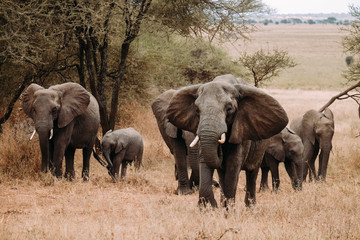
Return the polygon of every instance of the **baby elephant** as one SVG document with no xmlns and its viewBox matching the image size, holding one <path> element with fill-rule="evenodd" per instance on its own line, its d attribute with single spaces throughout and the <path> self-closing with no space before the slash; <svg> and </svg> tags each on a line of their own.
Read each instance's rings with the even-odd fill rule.
<svg viewBox="0 0 360 240">
<path fill-rule="evenodd" d="M 121 170 L 121 178 L 125 178 L 127 166 L 130 163 L 135 162 L 135 166 L 138 170 L 142 162 L 143 151 L 144 147 L 142 137 L 139 132 L 132 128 L 128 128 L 124 129 L 120 129 L 114 131 L 110 130 L 104 135 L 101 143 L 102 147 L 103 155 L 107 162 L 108 163 L 109 173 L 115 181 L 119 178 L 119 173 L 120 165 L 122 165 Z"/>
<path fill-rule="evenodd" d="M 279 189 L 280 183 L 279 175 L 278 166 L 280 162 L 284 162 L 286 170 L 291 180 L 292 186 L 295 190 L 301 190 L 302 186 L 303 168 L 303 155 L 304 147 L 301 138 L 297 135 L 291 129 L 285 128 L 278 134 L 270 138 L 270 144 L 265 153 L 263 159 L 261 166 L 262 178 L 261 176 L 260 190 L 268 189 L 268 174 L 269 170 L 271 171 L 273 192 Z"/>
</svg>

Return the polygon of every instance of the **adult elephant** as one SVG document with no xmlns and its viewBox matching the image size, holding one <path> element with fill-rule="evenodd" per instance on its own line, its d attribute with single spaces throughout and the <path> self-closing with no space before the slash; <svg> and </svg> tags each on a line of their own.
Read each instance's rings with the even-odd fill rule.
<svg viewBox="0 0 360 240">
<path fill-rule="evenodd" d="M 239 173 L 242 168 L 246 171 L 246 191 L 245 202 L 247 206 L 256 202 L 255 197 L 256 179 L 259 167 L 265 150 L 268 144 L 262 140 L 270 137 L 280 132 L 286 125 L 288 121 L 286 113 L 279 103 L 273 98 L 259 89 L 238 80 L 233 75 L 222 75 L 207 83 L 184 87 L 174 93 L 166 112 L 166 118 L 179 129 L 184 129 L 197 135 L 192 145 L 199 141 L 200 165 L 199 205 L 205 205 L 209 202 L 214 207 L 218 207 L 212 189 L 212 180 L 214 169 L 217 169 L 222 193 L 222 205 L 226 207 L 230 203 L 234 201 L 237 187 Z"/>
<path fill-rule="evenodd" d="M 310 181 L 312 181 L 313 175 L 316 180 L 325 181 L 326 179 L 327 168 L 331 149 L 332 149 L 332 140 L 334 133 L 334 117 L 332 112 L 328 107 L 322 112 L 315 110 L 310 110 L 306 112 L 303 116 L 297 118 L 292 121 L 290 127 L 301 137 L 304 147 L 304 154 L 303 156 L 304 160 L 303 181 L 307 180 L 306 179 L 307 173 L 310 167 L 309 176 Z M 316 174 L 315 167 L 315 161 L 317 157 L 320 149 L 318 174 Z"/>
<path fill-rule="evenodd" d="M 260 190 L 268 189 L 268 175 L 269 169 L 271 172 L 273 192 L 279 190 L 280 183 L 279 172 L 278 167 L 280 162 L 284 162 L 286 170 L 291 180 L 292 187 L 296 190 L 302 190 L 303 164 L 303 153 L 304 149 L 303 144 L 301 139 L 295 132 L 288 128 L 285 128 L 279 133 L 270 138 L 270 144 L 266 150 L 264 156 L 263 160 L 261 164 L 261 176 Z"/>
<path fill-rule="evenodd" d="M 89 92 L 80 85 L 76 83 L 65 83 L 52 86 L 46 89 L 36 84 L 32 84 L 24 91 L 22 103 L 24 112 L 33 119 L 35 125 L 35 129 L 39 136 L 42 158 L 41 171 L 47 172 L 49 166 L 52 173 L 57 177 L 62 177 L 62 161 L 65 154 L 66 160 L 66 168 L 65 175 L 69 180 L 73 179 L 75 175 L 74 166 L 74 153 L 77 148 L 83 148 L 83 161 L 82 178 L 87 181 L 89 177 L 89 161 L 100 121 L 99 108 L 97 101 Z"/>
<path fill-rule="evenodd" d="M 199 186 L 199 170 L 198 145 L 191 148 L 188 147 L 195 136 L 194 134 L 176 127 L 172 124 L 166 116 L 166 112 L 169 106 L 170 99 L 177 93 L 177 90 L 168 90 L 157 97 L 152 104 L 152 110 L 157 121 L 158 127 L 162 137 L 175 159 L 175 175 L 178 182 L 178 186 L 176 190 L 176 194 L 185 195 L 193 193 L 193 186 Z M 191 175 L 189 180 L 188 171 L 188 165 L 191 169 Z"/>
</svg>

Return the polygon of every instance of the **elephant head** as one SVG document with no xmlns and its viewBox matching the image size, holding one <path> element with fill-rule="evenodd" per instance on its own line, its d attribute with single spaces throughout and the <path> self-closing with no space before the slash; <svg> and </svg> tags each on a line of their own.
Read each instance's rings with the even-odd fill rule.
<svg viewBox="0 0 360 240">
<path fill-rule="evenodd" d="M 303 155 L 304 147 L 301 138 L 297 135 L 289 128 L 285 128 L 278 134 L 271 138 L 271 142 L 269 146 L 266 151 L 269 154 L 275 158 L 278 162 L 284 162 L 287 172 L 291 180 L 292 186 L 295 190 L 301 190 L 302 186 L 303 168 Z"/>
<path fill-rule="evenodd" d="M 278 102 L 273 98 L 259 89 L 239 81 L 233 75 L 224 75 L 215 78 L 212 82 L 196 85 L 188 86 L 178 90 L 171 100 L 167 112 L 167 117 L 171 123 L 179 128 L 187 130 L 197 135 L 200 141 L 200 150 L 207 165 L 210 169 L 215 169 L 221 166 L 223 159 L 223 154 L 220 145 L 224 143 L 239 144 L 246 140 L 259 140 L 268 138 L 278 133 L 286 126 L 288 119 L 284 110 Z"/>
<path fill-rule="evenodd" d="M 46 173 L 49 162 L 50 153 L 49 148 L 49 138 L 52 139 L 53 132 L 63 128 L 70 124 L 74 118 L 84 113 L 86 110 L 90 102 L 90 96 L 86 90 L 78 84 L 74 83 L 68 83 L 59 85 L 55 85 L 47 89 L 33 83 L 24 91 L 22 102 L 23 110 L 27 115 L 33 119 L 36 131 L 39 135 L 40 144 L 42 156 L 42 171 Z"/>
</svg>

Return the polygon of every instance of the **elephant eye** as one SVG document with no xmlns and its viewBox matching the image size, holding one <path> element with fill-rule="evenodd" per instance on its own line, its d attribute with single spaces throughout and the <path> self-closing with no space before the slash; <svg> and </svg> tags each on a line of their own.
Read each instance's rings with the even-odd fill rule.
<svg viewBox="0 0 360 240">
<path fill-rule="evenodd" d="M 233 112 L 233 108 L 231 104 L 227 104 L 229 105 L 226 105 L 226 113 L 228 114 L 232 114 Z"/>
<path fill-rule="evenodd" d="M 200 114 L 200 111 L 198 107 L 195 108 L 196 114 Z"/>
<path fill-rule="evenodd" d="M 52 115 L 56 115 L 57 113 L 57 108 L 55 107 L 53 108 L 52 109 Z"/>
</svg>

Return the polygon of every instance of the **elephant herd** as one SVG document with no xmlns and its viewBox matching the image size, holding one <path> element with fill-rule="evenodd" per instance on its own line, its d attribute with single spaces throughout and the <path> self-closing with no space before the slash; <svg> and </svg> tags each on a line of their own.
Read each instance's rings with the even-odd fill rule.
<svg viewBox="0 0 360 240">
<path fill-rule="evenodd" d="M 277 190 L 280 184 L 278 165 L 283 162 L 294 189 L 300 190 L 309 172 L 309 179 L 325 180 L 334 131 L 334 117 L 329 108 L 321 112 L 310 110 L 300 117 L 293 120 L 288 129 L 288 116 L 278 101 L 268 94 L 238 78 L 229 74 L 216 77 L 210 82 L 186 86 L 177 90 L 169 90 L 156 97 L 151 106 L 161 135 L 175 160 L 175 174 L 178 184 L 176 193 L 180 195 L 193 193 L 196 186 L 200 190 L 198 203 L 201 207 L 209 204 L 214 207 L 218 206 L 213 193 L 214 173 L 216 169 L 221 190 L 220 203 L 224 208 L 234 203 L 240 171 L 246 171 L 245 204 L 249 206 L 256 203 L 256 180 L 260 167 L 262 171 L 260 190 L 268 188 L 268 172 L 271 171 L 273 190 Z M 83 148 L 83 165 L 82 176 L 85 181 L 89 179 L 89 160 L 93 149 L 100 120 L 98 105 L 94 97 L 77 83 L 65 83 L 45 89 L 37 84 L 31 84 L 23 94 L 23 111 L 34 120 L 35 130 L 39 135 L 42 160 L 41 170 L 45 172 L 49 169 L 57 178 L 62 176 L 62 160 L 64 155 L 66 162 L 65 177 L 71 180 L 74 176 L 74 154 L 76 148 Z M 114 180 L 125 177 L 127 164 L 135 160 L 137 169 L 141 165 L 144 146 L 141 135 L 133 128 L 109 131 L 104 135 L 101 143 L 103 153 L 110 174 Z M 319 153 L 319 170 L 315 171 L 315 161 Z M 187 168 L 191 169 L 190 176 Z"/>
</svg>

